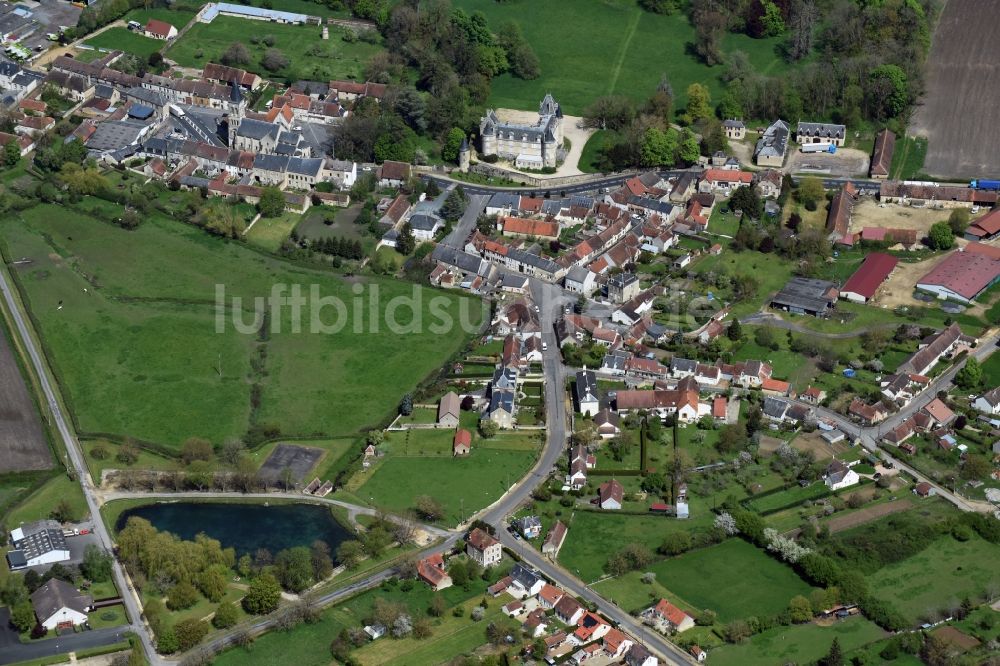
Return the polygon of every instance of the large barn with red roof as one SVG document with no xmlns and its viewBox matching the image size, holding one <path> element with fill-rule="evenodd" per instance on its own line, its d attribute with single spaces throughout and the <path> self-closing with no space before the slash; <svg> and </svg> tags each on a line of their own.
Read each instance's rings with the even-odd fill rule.
<svg viewBox="0 0 1000 666">
<path fill-rule="evenodd" d="M 970 243 L 965 251 L 960 250 L 953 252 L 940 261 L 934 268 L 917 282 L 916 287 L 920 290 L 934 294 L 939 298 L 969 303 L 1000 279 L 1000 259 L 990 253 L 979 250 L 976 243 Z"/>
<path fill-rule="evenodd" d="M 879 287 L 889 276 L 898 263 L 896 257 L 883 253 L 872 253 L 867 256 L 862 264 L 843 286 L 840 291 L 841 297 L 854 302 L 867 303 L 875 294 Z"/>
</svg>

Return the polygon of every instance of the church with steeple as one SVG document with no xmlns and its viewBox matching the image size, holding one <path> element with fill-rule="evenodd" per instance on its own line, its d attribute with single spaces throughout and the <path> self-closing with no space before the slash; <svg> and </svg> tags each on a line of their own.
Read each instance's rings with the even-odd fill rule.
<svg viewBox="0 0 1000 666">
<path fill-rule="evenodd" d="M 563 146 L 563 114 L 560 106 L 551 95 L 547 94 L 540 104 L 538 121 L 533 124 L 509 122 L 501 120 L 494 109 L 488 109 L 480 124 L 481 154 L 485 156 L 496 155 L 500 158 L 513 162 L 516 167 L 538 169 L 557 166 L 558 150 Z"/>
</svg>

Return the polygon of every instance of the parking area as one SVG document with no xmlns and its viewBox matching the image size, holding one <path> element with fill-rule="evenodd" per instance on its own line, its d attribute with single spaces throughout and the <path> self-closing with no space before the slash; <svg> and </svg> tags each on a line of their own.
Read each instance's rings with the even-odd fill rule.
<svg viewBox="0 0 1000 666">
<path fill-rule="evenodd" d="M 261 467 L 259 471 L 259 476 L 266 484 L 273 484 L 284 483 L 286 470 L 294 484 L 299 485 L 324 454 L 322 449 L 282 443 L 277 445 Z"/>
<path fill-rule="evenodd" d="M 25 22 L 14 33 L 27 35 L 19 41 L 22 45 L 34 52 L 44 51 L 55 43 L 46 38 L 49 33 L 58 34 L 61 27 L 72 27 L 76 25 L 82 9 L 68 2 L 53 0 L 43 3 L 32 0 L 22 0 L 13 5 L 4 4 L 0 11 L 0 23 L 12 21 Z"/>
<path fill-rule="evenodd" d="M 848 148 L 838 148 L 835 154 L 821 153 L 803 153 L 793 144 L 789 149 L 786 167 L 787 173 L 795 173 L 849 177 L 856 176 L 866 177 L 869 166 L 870 158 L 868 154 L 860 150 Z"/>
</svg>

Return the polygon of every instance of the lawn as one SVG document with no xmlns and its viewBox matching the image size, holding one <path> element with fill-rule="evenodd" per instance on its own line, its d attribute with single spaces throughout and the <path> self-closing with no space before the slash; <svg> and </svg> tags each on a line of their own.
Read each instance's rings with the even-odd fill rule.
<svg viewBox="0 0 1000 666">
<path fill-rule="evenodd" d="M 278 251 L 299 222 L 301 215 L 293 212 L 287 212 L 276 218 L 268 218 L 260 217 L 246 235 L 247 239 L 250 243 L 272 252 Z"/>
<path fill-rule="evenodd" d="M 639 543 L 654 551 L 660 546 L 667 532 L 689 531 L 696 526 L 696 520 L 682 521 L 662 516 L 620 514 L 583 510 L 572 512 L 569 519 L 562 517 L 570 528 L 563 546 L 559 554 L 559 561 L 563 566 L 586 582 L 594 581 L 604 574 L 603 568 L 609 557 L 631 543 Z M 569 513 L 570 509 L 564 509 L 563 513 Z M 692 513 L 698 515 L 693 508 Z"/>
<path fill-rule="evenodd" d="M 693 607 L 714 610 L 722 622 L 754 616 L 776 614 L 787 608 L 789 600 L 796 595 L 808 595 L 811 588 L 788 567 L 741 539 L 734 538 L 720 544 L 661 561 L 648 569 L 657 574 L 657 581 Z"/>
<path fill-rule="evenodd" d="M 847 652 L 881 639 L 887 634 L 876 625 L 862 617 L 856 617 L 824 627 L 813 624 L 782 626 L 766 631 L 741 644 L 723 646 L 711 651 L 710 659 L 713 666 L 767 666 L 790 663 L 804 664 L 813 663 L 827 653 L 834 639 L 838 639 L 842 649 Z"/>
<path fill-rule="evenodd" d="M 868 577 L 869 588 L 881 598 L 890 602 L 916 624 L 926 614 L 933 614 L 938 610 L 967 596 L 976 597 L 991 585 L 1000 584 L 1000 548 L 976 536 L 966 542 L 960 542 L 946 535 L 918 554 L 899 562 L 884 567 Z"/>
<path fill-rule="evenodd" d="M 415 498 L 422 495 L 429 495 L 439 501 L 445 509 L 444 524 L 456 524 L 473 513 L 493 503 L 530 469 L 536 457 L 534 452 L 501 450 L 490 448 L 479 448 L 474 445 L 470 456 L 454 458 L 442 456 L 428 457 L 390 455 L 376 467 L 361 487 L 353 492 L 362 499 L 394 512 L 401 512 L 413 507 Z"/>
<path fill-rule="evenodd" d="M 682 11 L 666 16 L 643 12 L 633 0 L 549 0 L 545 3 L 522 0 L 500 3 L 490 0 L 457 0 L 452 4 L 468 11 L 483 11 L 495 32 L 506 20 L 518 23 L 542 64 L 540 77 L 529 82 L 506 74 L 493 79 L 490 103 L 495 106 L 534 110 L 546 93 L 550 91 L 568 114 L 579 115 L 597 97 L 613 93 L 627 95 L 639 100 L 651 96 L 664 73 L 669 79 L 676 94 L 675 109 L 686 105 L 686 87 L 695 82 L 707 84 L 715 102 L 720 98 L 722 87 L 719 78 L 724 66 L 707 67 L 688 52 L 688 44 L 694 42 L 694 30 Z M 755 70 L 768 75 L 779 74 L 789 68 L 778 53 L 780 38 L 754 40 L 742 35 L 727 33 L 722 40 L 722 52 L 745 51 Z M 552 26 L 559 26 L 559 38 L 553 38 Z"/>
<path fill-rule="evenodd" d="M 589 138 L 582 151 L 578 164 L 578 168 L 585 173 L 600 173 L 601 170 L 599 162 L 601 154 L 605 147 L 615 144 L 618 137 L 618 133 L 612 130 L 596 130 Z"/>
<path fill-rule="evenodd" d="M 758 498 L 749 502 L 749 507 L 758 512 L 764 513 L 799 504 L 806 500 L 813 500 L 828 494 L 828 488 L 824 483 L 815 482 L 807 486 L 803 487 L 797 485 L 784 491 Z"/>
<path fill-rule="evenodd" d="M 749 329 L 748 338 L 733 354 L 733 361 L 760 360 L 768 362 L 772 367 L 775 378 L 790 379 L 795 372 L 805 365 L 808 361 L 804 355 L 782 348 L 775 351 L 758 345 L 753 339 L 753 329 Z M 784 332 L 778 329 L 775 334 L 778 341 L 783 343 Z"/>
<path fill-rule="evenodd" d="M 775 255 L 766 255 L 754 252 L 734 252 L 726 251 L 719 255 L 709 255 L 698 260 L 694 265 L 694 270 L 699 274 L 710 272 L 721 273 L 732 276 L 741 275 L 748 275 L 754 278 L 758 284 L 756 296 L 747 301 L 734 304 L 731 317 L 741 317 L 756 311 L 760 308 L 760 304 L 783 287 L 792 275 L 792 262 Z M 722 298 L 722 294 L 716 294 L 717 297 Z"/>
<path fill-rule="evenodd" d="M 124 607 L 121 603 L 115 605 L 98 609 L 88 615 L 88 619 L 91 625 L 95 629 L 124 625 L 128 623 Z"/>
<path fill-rule="evenodd" d="M 78 519 L 82 519 L 89 513 L 82 489 L 78 482 L 71 480 L 64 474 L 60 474 L 47 482 L 10 511 L 5 518 L 5 523 L 9 528 L 27 522 L 48 518 L 50 513 L 63 498 L 68 501 Z"/>
<path fill-rule="evenodd" d="M 322 41 L 320 27 L 266 23 L 233 17 L 219 16 L 210 23 L 198 23 L 170 46 L 165 55 L 183 66 L 201 68 L 208 62 L 219 62 L 221 56 L 233 42 L 244 43 L 250 51 L 252 61 L 245 67 L 274 79 L 299 79 L 322 80 L 363 78 L 363 68 L 372 56 L 383 48 L 379 45 L 358 40 L 349 44 L 342 39 L 345 29 L 329 25 L 330 40 Z M 290 64 L 277 72 L 267 73 L 259 63 L 268 47 L 263 43 L 253 44 L 251 38 L 266 36 L 274 37 L 274 47 L 286 56 Z"/>
<path fill-rule="evenodd" d="M 740 224 L 740 218 L 731 212 L 727 213 L 721 212 L 724 206 L 717 203 L 713 210 L 709 220 L 708 233 L 734 237 L 739 230 Z"/>
<path fill-rule="evenodd" d="M 465 335 L 452 333 L 444 345 L 440 331 L 429 330 L 439 319 L 431 314 L 432 298 L 459 322 L 460 302 L 468 302 L 469 319 L 476 321 L 481 308 L 461 297 L 392 280 L 356 278 L 362 297 L 339 275 L 292 265 L 154 214 L 136 231 L 128 232 L 78 213 L 69 215 L 60 207 L 41 205 L 0 224 L 10 255 L 32 259 L 16 273 L 79 428 L 84 433 L 106 432 L 175 445 L 194 435 L 217 442 L 246 432 L 251 414 L 251 382 L 256 379 L 260 386 L 256 417 L 263 423 L 273 423 L 286 435 L 338 436 L 350 434 L 389 417 L 402 397 L 465 342 Z M 239 333 L 231 320 L 214 316 L 217 288 L 225 289 L 226 301 L 242 308 L 242 321 L 251 325 L 253 298 L 267 296 L 275 286 L 300 286 L 302 294 L 341 300 L 343 309 L 328 305 L 321 311 L 303 307 L 299 331 L 294 330 L 290 306 L 271 318 L 268 340 L 259 343 L 252 326 Z M 409 330 L 392 329 L 377 314 L 396 296 L 416 297 L 416 318 L 405 305 L 396 312 L 397 321 L 416 324 Z M 106 214 L 116 206 L 88 198 L 83 205 Z M 259 347 L 266 349 L 262 372 L 251 370 L 252 360 L 260 371 Z M 343 326 L 335 332 L 324 332 L 339 320 Z M 376 310 L 364 316 L 367 303 L 376 303 Z M 228 300 L 239 295 L 243 303 Z"/>
<path fill-rule="evenodd" d="M 1000 354 L 995 353 L 989 356 L 981 365 L 983 372 L 983 382 L 984 386 L 991 387 L 1000 386 Z"/>
<path fill-rule="evenodd" d="M 921 173 L 927 153 L 928 142 L 926 138 L 908 136 L 897 140 L 890 169 L 891 178 L 898 180 L 912 179 Z"/>
<path fill-rule="evenodd" d="M 109 50 L 120 50 L 135 55 L 145 63 L 151 54 L 158 51 L 166 45 L 165 41 L 147 37 L 122 27 L 113 27 L 87 40 L 85 44 L 95 48 Z"/>
</svg>

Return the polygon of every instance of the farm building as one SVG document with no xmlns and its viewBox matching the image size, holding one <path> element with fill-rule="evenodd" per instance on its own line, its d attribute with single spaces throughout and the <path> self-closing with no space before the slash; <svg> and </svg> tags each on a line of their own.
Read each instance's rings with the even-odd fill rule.
<svg viewBox="0 0 1000 666">
<path fill-rule="evenodd" d="M 309 22 L 311 17 L 307 15 L 244 5 L 221 3 L 208 3 L 197 19 L 203 23 L 211 23 L 216 17 L 220 15 L 246 19 L 265 21 L 274 23 L 300 25 Z M 313 18 L 314 22 L 318 20 Z"/>
<path fill-rule="evenodd" d="M 814 143 L 831 144 L 837 145 L 838 147 L 843 145 L 846 137 L 846 126 L 838 124 L 804 122 L 800 121 L 797 126 L 796 135 L 797 142 L 802 145 Z"/>
<path fill-rule="evenodd" d="M 62 562 L 70 559 L 70 550 L 59 523 L 52 520 L 42 520 L 23 524 L 10 532 L 9 539 L 14 548 L 7 553 L 7 558 L 10 569 L 14 570 L 34 566 Z"/>
<path fill-rule="evenodd" d="M 977 220 L 971 223 L 964 233 L 966 239 L 972 241 L 982 241 L 991 240 L 1000 235 L 1000 208 L 988 213 Z"/>
<path fill-rule="evenodd" d="M 961 207 L 984 206 L 991 207 L 997 203 L 998 193 L 994 191 L 978 190 L 962 186 L 951 186 L 932 184 L 927 185 L 887 180 L 881 184 L 879 198 L 881 202 L 908 204 L 912 206 L 924 205 L 931 203 L 944 207 Z"/>
<path fill-rule="evenodd" d="M 880 131 L 876 137 L 870 169 L 870 177 L 877 179 L 885 179 L 889 176 L 894 150 L 896 137 L 893 132 L 886 128 Z"/>
<path fill-rule="evenodd" d="M 891 274 L 898 262 L 897 258 L 884 253 L 873 253 L 866 256 L 865 260 L 857 270 L 847 281 L 843 286 L 840 292 L 841 297 L 854 302 L 866 303 L 874 296 L 879 287 Z"/>
<path fill-rule="evenodd" d="M 848 232 L 853 206 L 856 199 L 856 192 L 849 182 L 834 197 L 831 203 L 827 219 L 827 231 L 837 240 L 843 238 Z"/>
<path fill-rule="evenodd" d="M 957 323 L 953 323 L 942 331 L 922 341 L 919 350 L 897 367 L 897 373 L 909 373 L 926 376 L 933 367 L 942 357 L 963 345 L 970 346 L 976 343 L 976 339 L 963 334 Z"/>
<path fill-rule="evenodd" d="M 790 132 L 788 124 L 781 120 L 777 120 L 765 130 L 756 144 L 754 152 L 754 161 L 757 165 L 764 166 L 781 167 L 784 161 Z"/>
<path fill-rule="evenodd" d="M 771 300 L 770 307 L 777 309 L 799 314 L 808 314 L 819 316 L 826 314 L 834 305 L 838 297 L 839 293 L 834 283 L 827 281 L 797 277 L 793 277 Z"/>
<path fill-rule="evenodd" d="M 929 272 L 916 283 L 917 289 L 933 294 L 943 300 L 954 300 L 964 303 L 969 303 L 1000 279 L 1000 259 L 977 251 L 957 250 L 944 258 Z"/>
</svg>

